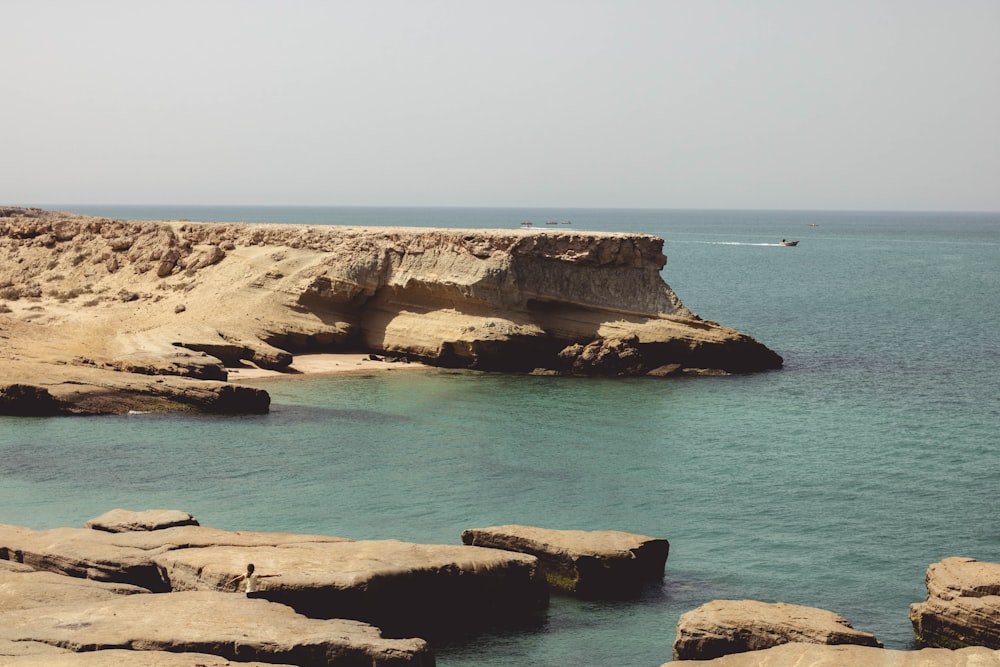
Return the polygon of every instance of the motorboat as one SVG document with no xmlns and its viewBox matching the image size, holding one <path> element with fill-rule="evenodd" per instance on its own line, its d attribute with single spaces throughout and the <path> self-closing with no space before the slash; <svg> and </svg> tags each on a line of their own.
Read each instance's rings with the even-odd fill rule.
<svg viewBox="0 0 1000 667">
<path fill-rule="evenodd" d="M 800 242 L 797 240 L 787 240 L 783 239 L 780 244 L 782 246 L 791 247 L 795 246 Z"/>
</svg>

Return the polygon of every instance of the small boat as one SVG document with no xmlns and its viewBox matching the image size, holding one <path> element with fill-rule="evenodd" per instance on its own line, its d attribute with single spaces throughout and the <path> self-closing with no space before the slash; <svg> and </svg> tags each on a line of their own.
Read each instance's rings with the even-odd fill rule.
<svg viewBox="0 0 1000 667">
<path fill-rule="evenodd" d="M 528 229 L 532 228 L 533 224 L 531 221 L 522 221 L 520 225 L 522 229 Z"/>
<path fill-rule="evenodd" d="M 780 244 L 782 246 L 790 247 L 795 246 L 800 242 L 797 240 L 787 240 L 783 239 Z"/>
<path fill-rule="evenodd" d="M 547 221 L 546 224 L 549 225 L 556 225 L 560 223 L 557 221 Z"/>
<path fill-rule="evenodd" d="M 816 223 L 809 223 L 809 226 L 812 227 L 816 227 L 819 225 Z"/>
</svg>

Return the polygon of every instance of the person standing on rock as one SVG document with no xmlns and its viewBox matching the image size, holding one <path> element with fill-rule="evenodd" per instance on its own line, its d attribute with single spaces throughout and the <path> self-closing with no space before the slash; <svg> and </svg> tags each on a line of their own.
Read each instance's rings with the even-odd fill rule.
<svg viewBox="0 0 1000 667">
<path fill-rule="evenodd" d="M 262 578 L 276 577 L 281 575 L 267 574 L 260 574 L 256 572 L 254 564 L 251 563 L 247 565 L 246 572 L 232 579 L 226 583 L 226 588 L 230 585 L 241 581 L 245 581 L 245 592 L 248 597 L 254 597 L 258 590 L 258 580 Z"/>
</svg>

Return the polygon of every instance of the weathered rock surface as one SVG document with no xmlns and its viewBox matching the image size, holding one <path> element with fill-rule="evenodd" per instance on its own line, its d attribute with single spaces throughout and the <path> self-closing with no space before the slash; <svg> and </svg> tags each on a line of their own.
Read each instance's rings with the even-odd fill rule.
<svg viewBox="0 0 1000 667">
<path fill-rule="evenodd" d="M 538 611 L 547 602 L 547 592 L 535 557 L 496 550 L 449 545 L 427 545 L 388 540 L 286 544 L 268 548 L 224 546 L 171 550 L 154 558 L 173 590 L 217 590 L 252 561 L 259 573 L 280 575 L 260 580 L 259 597 L 287 605 L 313 618 L 350 618 L 373 623 L 394 636 L 433 636 L 465 633 L 495 624 L 516 623 Z"/>
<path fill-rule="evenodd" d="M 465 530 L 461 535 L 462 543 L 529 554 L 537 557 L 548 582 L 551 587 L 586 597 L 611 598 L 629 597 L 637 593 L 643 582 L 662 578 L 669 551 L 668 540 L 617 531 L 603 530 L 593 531 L 548 529 L 521 525 L 500 526 Z"/>
<path fill-rule="evenodd" d="M 178 526 L 199 525 L 198 521 L 189 513 L 177 510 L 155 510 L 133 511 L 118 508 L 110 511 L 85 523 L 85 527 L 115 533 L 126 532 L 159 530 Z"/>
<path fill-rule="evenodd" d="M 808 643 L 790 643 L 770 648 L 725 656 L 709 660 L 689 660 L 666 663 L 663 667 L 671 665 L 710 665 L 714 667 L 836 667 L 856 666 L 875 667 L 1000 667 L 1000 652 L 983 648 L 966 648 L 956 651 L 928 648 L 917 651 L 901 651 L 854 645 L 820 645 Z"/>
<path fill-rule="evenodd" d="M 52 572 L 38 571 L 26 565 L 0 559 L 0 611 L 69 604 L 79 602 L 100 602 L 126 595 L 150 592 L 146 589 L 128 584 L 107 583 L 61 575 Z"/>
<path fill-rule="evenodd" d="M 441 366 L 517 371 L 544 368 L 590 374 L 641 374 L 667 365 L 741 373 L 781 367 L 780 357 L 750 337 L 693 315 L 661 279 L 663 240 L 648 235 L 551 231 L 328 227 L 112 220 L 32 209 L 0 208 L 0 387 L 27 386 L 47 409 L 100 412 L 184 407 L 225 412 L 267 410 L 266 401 L 249 388 L 227 386 L 225 366 L 248 362 L 267 368 L 287 368 L 296 352 L 357 349 L 401 355 Z M 0 392 L 0 410 L 27 410 L 21 394 Z"/>
<path fill-rule="evenodd" d="M 121 649 L 206 653 L 231 660 L 308 665 L 434 665 L 434 659 L 426 643 L 419 639 L 384 639 L 376 628 L 356 621 L 309 619 L 284 606 L 243 596 L 216 592 L 184 592 L 122 596 L 102 602 L 53 606 L 0 613 L 0 638 L 15 642 L 38 642 L 78 651 Z"/>
<path fill-rule="evenodd" d="M 673 650 L 674 660 L 711 659 L 730 654 L 763 649 L 787 643 L 798 642 L 821 644 L 853 644 L 876 647 L 882 646 L 872 634 L 855 630 L 845 618 L 827 610 L 783 603 L 768 603 L 751 600 L 715 600 L 682 615 L 679 620 Z"/>
<path fill-rule="evenodd" d="M 972 558 L 952 557 L 931 565 L 927 570 L 926 579 L 928 598 L 925 602 L 910 605 L 910 617 L 918 642 L 929 647 L 958 648 L 969 646 L 983 646 L 993 649 L 1000 649 L 1000 563 L 979 562 Z"/>
<path fill-rule="evenodd" d="M 29 565 L 35 569 L 107 582 L 127 583 L 154 592 L 189 590 L 221 590 L 224 583 L 243 573 L 248 563 L 254 563 L 258 573 L 281 576 L 262 579 L 260 597 L 287 605 L 308 616 L 318 618 L 349 618 L 372 622 L 396 636 L 473 631 L 497 622 L 518 622 L 544 606 L 548 595 L 535 557 L 489 549 L 473 549 L 457 545 L 422 545 L 389 540 L 356 542 L 333 537 L 271 533 L 229 532 L 201 526 L 181 526 L 159 530 L 112 533 L 98 530 L 62 528 L 40 531 L 0 524 L 0 557 Z"/>
<path fill-rule="evenodd" d="M 200 526 L 182 526 L 158 530 L 117 533 L 81 528 L 60 528 L 38 531 L 22 527 L 0 524 L 0 558 L 25 563 L 34 569 L 101 581 L 133 584 L 154 592 L 165 592 L 171 589 L 154 560 L 156 556 L 174 549 L 227 545 L 245 547 L 272 547 L 280 544 L 347 541 L 343 538 L 277 533 L 233 532 Z M 243 572 L 242 565 L 232 576 Z"/>
<path fill-rule="evenodd" d="M 7 667 L 295 667 L 278 663 L 244 662 L 234 663 L 226 658 L 200 653 L 177 653 L 147 650 L 137 651 L 117 649 L 77 652 L 52 646 L 38 642 L 0 640 L 0 665 Z"/>
<path fill-rule="evenodd" d="M 70 413 L 71 406 L 65 402 L 55 399 L 47 389 L 24 384 L 15 383 L 6 385 L 0 385 L 0 416 L 7 415 L 34 416 L 53 416 Z"/>
</svg>

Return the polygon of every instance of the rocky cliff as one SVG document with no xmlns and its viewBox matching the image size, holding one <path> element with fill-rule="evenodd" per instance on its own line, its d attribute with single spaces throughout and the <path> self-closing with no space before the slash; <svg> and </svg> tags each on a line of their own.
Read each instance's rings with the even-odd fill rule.
<svg viewBox="0 0 1000 667">
<path fill-rule="evenodd" d="M 350 349 L 407 356 L 433 365 L 504 371 L 535 371 L 625 375 L 691 371 L 749 372 L 781 367 L 781 357 L 748 336 L 692 315 L 661 277 L 663 240 L 649 235 L 530 230 L 376 228 L 113 220 L 24 208 L 0 208 L 0 325 L 6 369 L 0 372 L 0 389 L 15 383 L 49 392 L 53 399 L 78 406 L 104 392 L 104 409 L 130 390 L 149 399 L 228 411 L 248 403 L 266 411 L 266 401 L 242 386 L 238 396 L 225 391 L 226 367 L 247 362 L 266 368 L 287 369 L 296 353 Z M 82 377 L 87 370 L 105 371 L 101 381 Z M 156 376 L 160 391 L 149 393 L 149 376 Z"/>
</svg>

